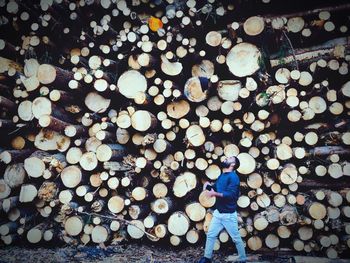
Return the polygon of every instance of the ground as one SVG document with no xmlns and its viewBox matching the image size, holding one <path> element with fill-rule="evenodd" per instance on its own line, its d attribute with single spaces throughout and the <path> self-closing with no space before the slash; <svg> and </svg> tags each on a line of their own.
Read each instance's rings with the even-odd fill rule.
<svg viewBox="0 0 350 263">
<path fill-rule="evenodd" d="M 62 263 L 78 262 L 81 263 L 146 263 L 196 263 L 203 254 L 203 248 L 199 247 L 182 247 L 181 249 L 167 248 L 151 245 L 129 244 L 128 245 L 110 246 L 106 248 L 102 248 L 94 246 L 80 246 L 76 247 L 72 246 L 66 247 L 47 248 L 21 247 L 17 246 L 11 247 L 0 247 L 0 263 Z M 336 259 L 332 260 L 325 258 L 318 257 L 289 255 L 281 251 L 274 251 L 276 252 L 262 255 L 254 254 L 248 254 L 249 263 L 350 263 L 350 259 Z M 226 250 L 222 249 L 214 254 L 213 263 L 227 263 L 232 262 L 233 254 L 233 250 Z"/>
<path fill-rule="evenodd" d="M 24 262 L 29 263 L 33 262 L 37 263 L 64 262 L 91 262 L 95 263 L 100 262 L 127 263 L 192 263 L 197 262 L 202 255 L 203 249 L 199 247 L 189 247 L 178 249 L 166 249 L 155 246 L 133 244 L 125 246 L 110 246 L 105 249 L 93 246 L 85 247 L 43 248 L 6 247 L 0 248 L 0 263 L 11 263 Z M 261 262 L 265 263 L 270 262 L 280 263 L 289 262 L 290 257 L 279 257 L 274 259 L 261 257 L 254 255 L 251 262 Z M 231 251 L 221 251 L 214 254 L 214 263 L 226 262 L 230 259 Z"/>
</svg>

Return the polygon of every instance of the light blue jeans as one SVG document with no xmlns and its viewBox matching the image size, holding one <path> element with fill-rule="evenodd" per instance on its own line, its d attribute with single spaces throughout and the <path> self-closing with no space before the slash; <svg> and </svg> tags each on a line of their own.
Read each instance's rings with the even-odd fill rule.
<svg viewBox="0 0 350 263">
<path fill-rule="evenodd" d="M 231 213 L 221 213 L 215 209 L 207 234 L 204 257 L 211 259 L 215 242 L 221 230 L 222 230 L 224 227 L 234 242 L 239 256 L 239 261 L 243 261 L 247 260 L 243 241 L 241 237 L 238 229 L 238 225 L 237 212 Z"/>
</svg>

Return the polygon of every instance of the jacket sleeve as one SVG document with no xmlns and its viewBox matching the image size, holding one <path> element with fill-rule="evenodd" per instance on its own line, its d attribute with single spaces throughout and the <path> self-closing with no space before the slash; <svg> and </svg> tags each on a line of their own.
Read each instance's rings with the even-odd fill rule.
<svg viewBox="0 0 350 263">
<path fill-rule="evenodd" d="M 228 199 L 232 199 L 236 201 L 238 199 L 239 195 L 239 179 L 238 181 L 235 177 L 231 177 L 227 186 L 223 192 L 222 191 L 223 197 L 223 198 Z"/>
</svg>

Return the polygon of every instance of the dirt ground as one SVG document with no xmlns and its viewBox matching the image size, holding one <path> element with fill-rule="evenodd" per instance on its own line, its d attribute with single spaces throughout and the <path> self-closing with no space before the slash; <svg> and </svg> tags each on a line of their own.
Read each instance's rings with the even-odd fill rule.
<svg viewBox="0 0 350 263">
<path fill-rule="evenodd" d="M 0 263 L 15 263 L 24 262 L 28 263 L 73 262 L 91 262 L 95 263 L 99 262 L 128 263 L 196 263 L 203 253 L 202 247 L 190 247 L 178 249 L 166 249 L 155 246 L 131 244 L 127 245 L 111 246 L 105 249 L 91 246 L 87 247 L 80 246 L 78 247 L 51 248 L 35 248 L 13 247 L 6 247 L 0 248 Z M 263 257 L 256 255 L 252 255 L 250 262 L 261 262 L 266 263 L 270 262 L 279 263 L 283 263 L 292 262 L 290 257 L 281 257 L 273 258 Z M 215 253 L 213 262 L 217 263 L 222 262 L 230 262 L 231 251 L 221 251 Z"/>
<path fill-rule="evenodd" d="M 65 247 L 47 248 L 40 247 L 40 248 L 16 246 L 12 247 L 0 247 L 0 263 L 68 263 L 72 262 L 87 263 L 98 263 L 102 262 L 107 263 L 196 263 L 203 254 L 203 247 L 197 247 L 166 248 L 153 245 L 143 244 L 124 244 L 126 245 L 110 246 L 104 248 L 93 246 L 80 246 L 76 247 L 70 246 Z M 322 257 L 289 255 L 282 251 L 274 251 L 276 252 L 262 255 L 254 254 L 248 254 L 248 263 L 350 263 L 350 259 L 336 259 L 332 260 Z M 214 252 L 213 263 L 226 263 L 233 262 L 234 249 L 222 249 L 218 252 Z"/>
</svg>

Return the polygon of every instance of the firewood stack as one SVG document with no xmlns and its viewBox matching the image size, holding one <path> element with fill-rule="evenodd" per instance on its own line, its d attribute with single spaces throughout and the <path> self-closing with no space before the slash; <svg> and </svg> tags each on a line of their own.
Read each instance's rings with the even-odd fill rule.
<svg viewBox="0 0 350 263">
<path fill-rule="evenodd" d="M 1 0 L 0 35 L 0 124 L 1 130 L 0 161 L 0 233 L 2 242 L 7 245 L 25 242 L 39 244 L 61 241 L 70 244 L 117 244 L 125 240 L 140 239 L 144 242 L 167 242 L 173 246 L 203 243 L 212 215 L 215 198 L 209 198 L 201 189 L 206 181 L 214 182 L 221 173 L 220 159 L 236 155 L 240 161 L 241 196 L 238 201 L 240 217 L 240 232 L 249 251 L 271 251 L 282 249 L 327 256 L 333 258 L 345 256 L 350 247 L 350 214 L 349 111 L 350 107 L 349 48 L 349 4 L 331 2 L 317 9 L 304 3 L 291 6 L 268 1 L 250 1 L 254 7 L 247 2 L 194 1 L 126 1 L 122 0 L 38 1 Z M 217 239 L 215 250 L 229 242 L 229 235 L 224 230 Z M 272 14 L 275 6 L 279 5 L 279 14 Z"/>
</svg>

